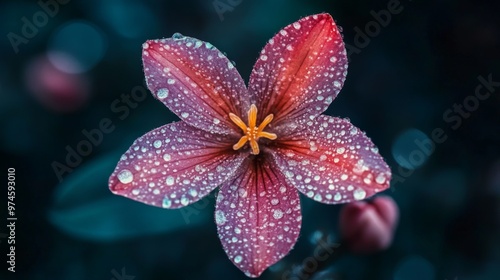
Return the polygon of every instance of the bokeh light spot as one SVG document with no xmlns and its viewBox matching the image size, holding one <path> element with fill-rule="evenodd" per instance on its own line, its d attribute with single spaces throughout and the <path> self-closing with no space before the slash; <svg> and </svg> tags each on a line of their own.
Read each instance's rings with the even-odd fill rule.
<svg viewBox="0 0 500 280">
<path fill-rule="evenodd" d="M 435 280 L 435 270 L 431 263 L 422 257 L 417 255 L 413 256 L 410 256 L 400 262 L 396 268 L 394 275 L 394 280 Z"/>
<path fill-rule="evenodd" d="M 54 33 L 49 44 L 49 50 L 53 53 L 64 54 L 69 56 L 77 62 L 77 64 L 73 64 L 61 63 L 61 60 L 49 54 L 49 58 L 56 68 L 67 73 L 82 73 L 90 70 L 103 59 L 106 48 L 106 38 L 99 28 L 88 22 L 84 21 L 72 21 Z"/>
<path fill-rule="evenodd" d="M 417 168 L 421 166 L 426 162 L 428 158 L 434 151 L 435 147 L 435 143 L 423 132 L 417 129 L 408 129 L 399 135 L 394 142 L 392 148 L 392 154 L 396 162 L 401 166 L 408 169 L 412 170 Z"/>
</svg>

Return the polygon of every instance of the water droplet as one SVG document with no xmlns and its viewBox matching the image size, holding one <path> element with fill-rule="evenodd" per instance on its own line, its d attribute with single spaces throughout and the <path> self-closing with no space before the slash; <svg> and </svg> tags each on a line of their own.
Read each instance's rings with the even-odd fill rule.
<svg viewBox="0 0 500 280">
<path fill-rule="evenodd" d="M 322 201 L 322 197 L 321 194 L 317 193 L 314 197 L 314 201 L 315 199 L 316 201 L 321 202 Z"/>
<path fill-rule="evenodd" d="M 294 24 L 293 22 L 293 27 L 298 30 L 299 28 L 300 30 L 301 26 L 299 22 L 295 22 Z"/>
<path fill-rule="evenodd" d="M 171 156 L 169 154 L 165 154 L 164 153 L 163 158 L 165 161 L 170 161 L 171 160 Z"/>
<path fill-rule="evenodd" d="M 155 148 L 160 148 L 162 144 L 161 140 L 155 140 L 153 144 Z"/>
<path fill-rule="evenodd" d="M 381 184 L 385 183 L 386 179 L 384 174 L 382 173 L 380 173 L 376 178 L 376 180 L 375 178 L 376 183 Z"/>
<path fill-rule="evenodd" d="M 139 189 L 133 189 L 132 192 L 133 195 L 139 195 L 140 191 Z"/>
<path fill-rule="evenodd" d="M 283 216 L 283 212 L 281 210 L 277 209 L 275 211 L 274 209 L 273 216 L 276 219 L 281 219 Z"/>
<path fill-rule="evenodd" d="M 218 124 L 220 123 L 220 120 L 216 118 L 214 118 L 213 121 L 213 123 L 217 125 Z"/>
<path fill-rule="evenodd" d="M 186 112 L 182 112 L 181 115 L 184 119 L 185 118 L 189 117 L 189 113 Z"/>
<path fill-rule="evenodd" d="M 340 193 L 337 192 L 334 197 L 335 202 L 336 201 L 340 201 L 342 197 Z"/>
<path fill-rule="evenodd" d="M 157 97 L 161 99 L 167 98 L 169 93 L 168 89 L 164 88 L 157 90 Z"/>
<path fill-rule="evenodd" d="M 117 176 L 119 181 L 123 184 L 127 184 L 133 181 L 133 174 L 127 169 L 123 169 L 125 170 L 120 171 L 118 175 Z"/>
<path fill-rule="evenodd" d="M 171 85 L 175 83 L 175 80 L 173 79 L 169 79 L 168 78 L 167 83 Z"/>
<path fill-rule="evenodd" d="M 162 202 L 162 207 L 165 208 L 170 208 L 172 204 L 171 200 L 167 198 L 164 198 Z"/>
<path fill-rule="evenodd" d="M 273 205 L 277 205 L 279 203 L 279 199 L 274 198 L 274 199 L 271 200 L 271 204 Z"/>
<path fill-rule="evenodd" d="M 172 35 L 172 39 L 177 40 L 184 39 L 185 37 L 180 33 L 177 32 Z"/>
<path fill-rule="evenodd" d="M 220 210 L 216 210 L 215 215 L 215 220 L 217 225 L 222 225 L 226 223 L 227 222 L 224 212 Z"/>
<path fill-rule="evenodd" d="M 346 180 L 348 179 L 348 175 L 346 174 L 342 174 L 341 176 L 341 180 L 345 181 Z"/>
<path fill-rule="evenodd" d="M 241 233 L 241 229 L 237 227 L 236 228 L 235 226 L 234 231 L 236 234 L 240 234 Z"/>
<path fill-rule="evenodd" d="M 238 255 L 236 257 L 235 255 L 234 262 L 236 263 L 240 263 L 242 260 L 242 256 Z"/>
<path fill-rule="evenodd" d="M 172 186 L 174 184 L 175 180 L 175 178 L 171 176 L 168 176 L 166 179 L 166 183 L 168 186 Z"/>
<path fill-rule="evenodd" d="M 260 58 L 262 61 L 266 61 L 268 57 L 265 55 L 261 55 Z"/>
<path fill-rule="evenodd" d="M 358 189 L 354 191 L 353 195 L 356 200 L 361 200 L 365 198 L 366 194 L 366 192 L 362 189 Z"/>
<path fill-rule="evenodd" d="M 195 197 L 199 194 L 198 193 L 196 189 L 191 189 L 190 188 L 189 193 L 191 196 Z"/>
<path fill-rule="evenodd" d="M 337 62 L 337 58 L 334 56 L 333 55 L 330 59 L 330 60 L 332 63 L 336 63 Z"/>
<path fill-rule="evenodd" d="M 180 201 L 182 205 L 187 206 L 189 203 L 189 199 L 187 197 L 183 196 L 182 196 Z"/>
</svg>

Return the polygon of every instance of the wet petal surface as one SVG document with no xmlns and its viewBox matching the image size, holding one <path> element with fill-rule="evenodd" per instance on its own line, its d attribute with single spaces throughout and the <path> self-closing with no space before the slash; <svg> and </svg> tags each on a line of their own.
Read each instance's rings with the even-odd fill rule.
<svg viewBox="0 0 500 280">
<path fill-rule="evenodd" d="M 343 203 L 365 199 L 389 187 L 391 176 L 391 171 L 372 142 L 366 135 L 347 120 L 328 116 L 320 115 L 309 128 L 286 138 L 279 140 L 273 154 L 277 163 L 288 181 L 308 197 L 320 202 L 331 204 Z"/>
<path fill-rule="evenodd" d="M 242 78 L 227 57 L 209 43 L 194 38 L 176 35 L 172 38 L 146 41 L 143 46 L 143 57 L 144 70 L 148 87 L 156 98 L 162 102 L 171 110 L 183 120 L 194 126 L 207 131 L 211 131 L 223 134 L 233 134 L 238 131 L 227 116 L 231 112 L 238 115 L 242 115 L 247 112 L 250 106 L 247 89 Z"/>
<path fill-rule="evenodd" d="M 244 163 L 246 172 L 221 187 L 217 197 L 215 219 L 218 229 L 219 236 L 229 259 L 249 277 L 257 277 L 268 267 L 284 257 L 291 249 L 295 243 L 300 232 L 301 220 L 300 203 L 297 190 L 293 187 L 289 186 L 277 171 L 275 166 L 270 166 L 271 159 L 266 159 L 263 155 L 259 155 L 254 161 L 250 160 Z"/>
<path fill-rule="evenodd" d="M 194 203 L 206 195 L 219 185 L 232 177 L 246 156 L 245 154 L 235 152 L 231 147 L 232 143 L 225 141 L 226 137 L 213 134 L 194 128 L 183 122 L 178 122 L 166 125 L 151 131 L 136 140 L 125 154 L 121 158 L 109 180 L 109 186 L 112 192 L 150 205 L 166 208 L 178 208 Z"/>
<path fill-rule="evenodd" d="M 347 73 L 347 58 L 344 43 L 337 27 L 329 14 L 320 14 L 306 17 L 284 28 L 268 42 L 262 51 L 258 60 L 255 65 L 250 78 L 249 90 L 257 100 L 257 106 L 262 113 L 260 117 L 275 114 L 274 126 L 279 127 L 278 131 L 283 133 L 290 129 L 290 126 L 286 127 L 284 123 L 294 122 L 299 126 L 310 121 L 323 112 L 335 98 L 342 87 Z"/>
</svg>

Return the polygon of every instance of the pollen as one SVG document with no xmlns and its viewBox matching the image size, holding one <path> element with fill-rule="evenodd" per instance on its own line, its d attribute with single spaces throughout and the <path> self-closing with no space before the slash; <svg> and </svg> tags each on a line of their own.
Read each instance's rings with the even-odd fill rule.
<svg viewBox="0 0 500 280">
<path fill-rule="evenodd" d="M 266 138 L 272 140 L 277 139 L 277 135 L 273 133 L 265 132 L 264 130 L 267 125 L 273 120 L 274 115 L 270 114 L 265 118 L 259 126 L 256 126 L 257 116 L 258 111 L 256 106 L 252 104 L 248 113 L 248 126 L 242 121 L 240 117 L 230 112 L 229 115 L 230 119 L 243 131 L 243 135 L 237 143 L 233 147 L 234 151 L 242 148 L 248 141 L 251 148 L 251 153 L 255 155 L 259 154 L 260 151 L 258 143 L 258 138 Z"/>
</svg>

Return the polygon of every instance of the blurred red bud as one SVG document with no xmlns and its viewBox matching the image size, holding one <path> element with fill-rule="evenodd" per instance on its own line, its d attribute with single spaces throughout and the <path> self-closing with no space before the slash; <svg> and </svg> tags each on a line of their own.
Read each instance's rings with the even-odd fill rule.
<svg viewBox="0 0 500 280">
<path fill-rule="evenodd" d="M 88 99 L 89 95 L 89 83 L 85 76 L 81 74 L 73 74 L 64 72 L 56 68 L 49 60 L 47 56 L 41 56 L 31 61 L 26 69 L 26 85 L 36 99 L 50 109 L 60 112 L 72 112 L 82 107 Z M 73 63 L 68 56 L 52 54 L 58 59 L 67 64 Z"/>
<path fill-rule="evenodd" d="M 362 201 L 347 204 L 341 209 L 339 222 L 340 232 L 343 239 L 352 252 L 365 254 L 383 250 L 389 247 L 392 241 L 399 215 L 399 209 L 393 199 L 387 196 L 380 196 L 371 201 Z"/>
</svg>

